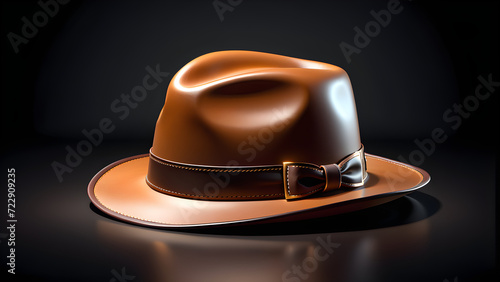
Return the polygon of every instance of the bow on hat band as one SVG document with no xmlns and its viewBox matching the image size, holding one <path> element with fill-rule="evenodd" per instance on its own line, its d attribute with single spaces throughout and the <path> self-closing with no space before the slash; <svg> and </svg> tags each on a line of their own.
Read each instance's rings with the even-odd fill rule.
<svg viewBox="0 0 500 282">
<path fill-rule="evenodd" d="M 160 158 L 150 152 L 149 166 L 146 181 L 149 186 L 157 191 L 171 195 L 188 198 L 212 200 L 252 200 L 285 198 L 288 200 L 299 199 L 313 195 L 327 192 L 341 188 L 353 188 L 363 186 L 367 176 L 363 145 L 359 150 L 349 155 L 337 164 L 326 164 L 320 165 L 296 162 L 285 162 L 280 166 L 258 166 L 236 167 L 204 166 L 184 164 L 170 161 Z"/>
<path fill-rule="evenodd" d="M 283 180 L 285 187 L 285 199 L 298 199 L 320 192 L 325 192 L 344 187 L 359 187 L 363 185 L 367 175 L 366 170 L 366 162 L 363 149 L 363 146 L 360 150 L 350 155 L 338 164 L 331 164 L 318 166 L 313 164 L 286 162 L 283 163 Z"/>
</svg>

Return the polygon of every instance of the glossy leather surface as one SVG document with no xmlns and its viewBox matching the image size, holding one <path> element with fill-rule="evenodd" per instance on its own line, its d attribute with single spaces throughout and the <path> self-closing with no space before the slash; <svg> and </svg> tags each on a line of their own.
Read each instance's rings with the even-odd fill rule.
<svg viewBox="0 0 500 282">
<path fill-rule="evenodd" d="M 280 165 L 286 161 L 326 164 L 336 163 L 361 147 L 356 109 L 350 81 L 345 71 L 338 67 L 323 63 L 265 53 L 246 51 L 222 51 L 208 54 L 197 58 L 186 65 L 175 75 L 168 89 L 164 107 L 157 121 L 153 144 L 151 151 L 161 158 L 176 162 L 200 165 L 224 166 L 229 164 L 246 166 L 261 165 Z"/>
</svg>

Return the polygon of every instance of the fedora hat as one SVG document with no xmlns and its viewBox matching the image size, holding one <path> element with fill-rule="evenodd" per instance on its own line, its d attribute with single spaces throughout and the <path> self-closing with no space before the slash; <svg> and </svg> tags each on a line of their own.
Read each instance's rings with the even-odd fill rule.
<svg viewBox="0 0 500 282">
<path fill-rule="evenodd" d="M 356 108 L 350 81 L 345 71 L 337 66 L 324 63 L 266 53 L 246 51 L 223 51 L 206 54 L 186 64 L 172 79 L 168 88 L 164 106 L 157 121 L 152 146 L 148 154 L 133 156 L 110 164 L 95 175 L 88 186 L 88 194 L 93 204 L 105 213 L 124 221 L 149 226 L 174 228 L 300 220 L 337 214 L 366 208 L 396 199 L 420 188 L 430 181 L 429 174 L 417 167 L 366 153 L 360 138 Z"/>
</svg>

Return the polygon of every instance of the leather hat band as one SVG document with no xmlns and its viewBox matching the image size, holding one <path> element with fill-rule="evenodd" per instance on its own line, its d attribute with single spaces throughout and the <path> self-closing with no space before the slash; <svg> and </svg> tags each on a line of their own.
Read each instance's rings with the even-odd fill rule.
<svg viewBox="0 0 500 282">
<path fill-rule="evenodd" d="M 212 200 L 253 200 L 286 198 L 287 200 L 303 198 L 318 193 L 326 192 L 343 187 L 352 188 L 363 186 L 367 176 L 363 145 L 359 150 L 351 154 L 336 164 L 319 165 L 307 163 L 285 162 L 281 165 L 273 166 L 252 166 L 240 167 L 228 166 L 224 167 L 218 166 L 204 166 L 185 164 L 170 161 L 157 157 L 151 151 L 146 181 L 149 186 L 157 191 L 171 195 L 188 198 Z"/>
</svg>

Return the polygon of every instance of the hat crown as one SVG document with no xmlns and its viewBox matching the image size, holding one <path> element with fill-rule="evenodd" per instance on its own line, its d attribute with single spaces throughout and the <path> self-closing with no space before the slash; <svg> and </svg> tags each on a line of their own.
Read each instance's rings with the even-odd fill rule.
<svg viewBox="0 0 500 282">
<path fill-rule="evenodd" d="M 186 65 L 174 76 L 168 88 L 165 103 L 157 122 L 151 151 L 160 158 L 181 163 L 216 166 L 235 165 L 253 166 L 258 165 L 278 165 L 285 161 L 306 162 L 321 164 L 335 163 L 361 147 L 356 109 L 350 81 L 345 71 L 336 66 L 318 62 L 259 52 L 243 51 L 222 51 L 208 54 L 197 58 Z"/>
</svg>

